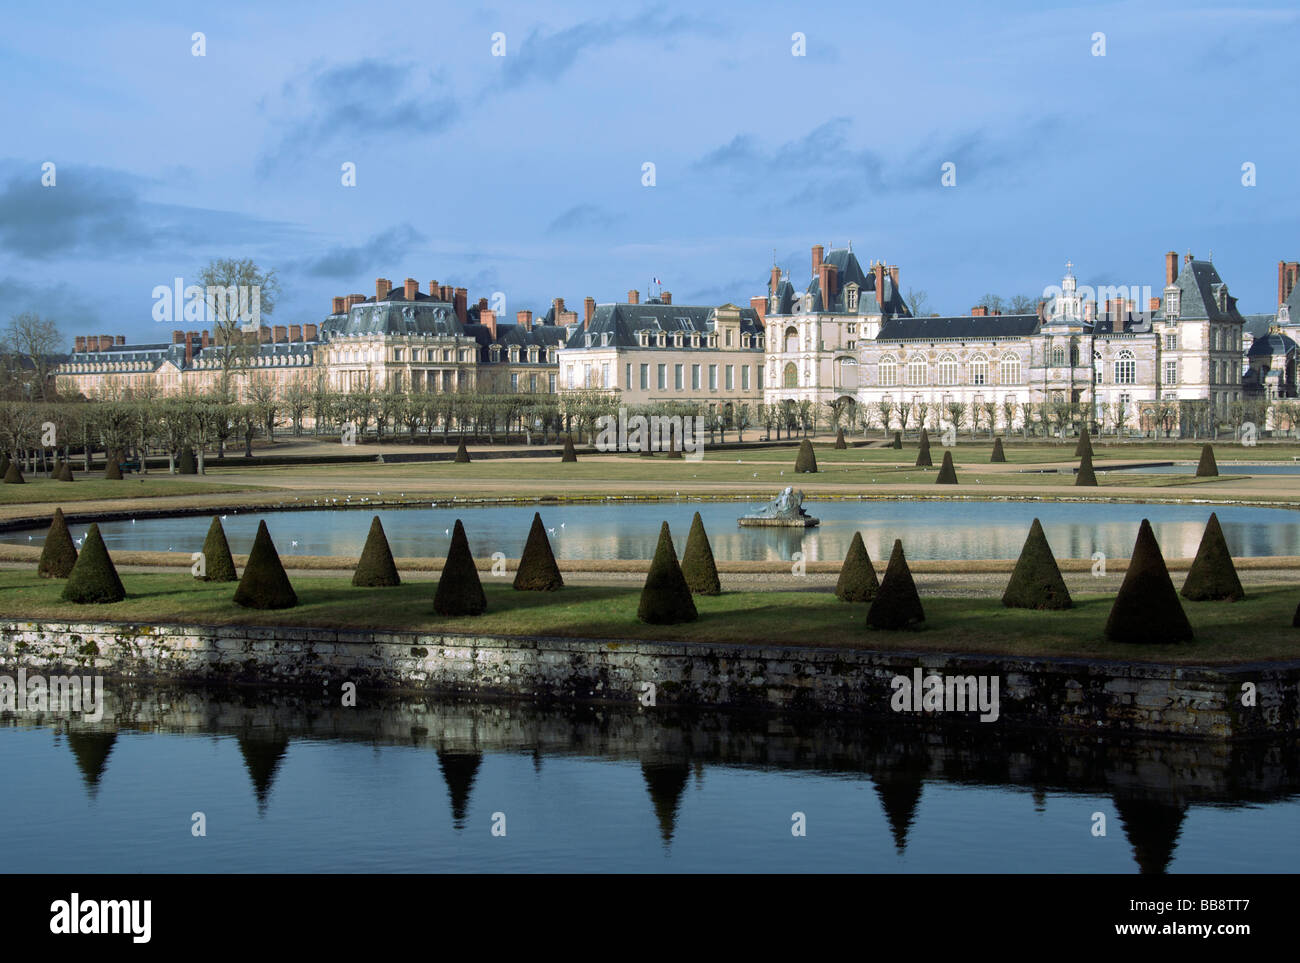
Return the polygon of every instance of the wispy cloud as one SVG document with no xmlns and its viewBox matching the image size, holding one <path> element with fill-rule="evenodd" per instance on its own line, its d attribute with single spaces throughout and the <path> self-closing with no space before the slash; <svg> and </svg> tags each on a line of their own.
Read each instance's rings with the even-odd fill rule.
<svg viewBox="0 0 1300 963">
<path fill-rule="evenodd" d="M 410 249 L 424 242 L 425 236 L 408 223 L 403 223 L 390 230 L 376 234 L 360 244 L 332 248 L 320 256 L 295 262 L 291 268 L 308 276 L 341 280 L 351 280 L 372 268 L 390 269 L 391 265 L 408 257 Z"/>
<path fill-rule="evenodd" d="M 620 216 L 612 213 L 599 206 L 591 204 L 579 204 L 568 209 L 555 218 L 548 227 L 549 232 L 567 232 L 591 229 L 605 229 L 614 226 L 621 220 Z"/>
</svg>

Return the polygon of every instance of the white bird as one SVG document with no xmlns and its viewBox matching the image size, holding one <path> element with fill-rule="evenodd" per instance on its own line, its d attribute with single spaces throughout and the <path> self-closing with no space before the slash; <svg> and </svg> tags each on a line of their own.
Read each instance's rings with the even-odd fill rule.
<svg viewBox="0 0 1300 963">
<path fill-rule="evenodd" d="M 293 547 L 297 547 L 298 543 L 298 541 L 294 540 L 290 543 Z"/>
<path fill-rule="evenodd" d="M 136 520 L 133 517 L 131 520 L 132 525 L 133 523 L 134 525 Z"/>
<path fill-rule="evenodd" d="M 444 530 L 444 534 L 450 535 L 450 529 L 448 528 Z"/>
<path fill-rule="evenodd" d="M 31 541 L 33 540 L 33 536 L 31 535 L 28 536 L 29 541 Z"/>
<path fill-rule="evenodd" d="M 560 526 L 561 530 L 562 529 L 565 527 L 565 523 L 562 522 Z"/>
<path fill-rule="evenodd" d="M 548 533 L 548 534 L 552 535 L 556 534 L 556 529 L 553 527 L 547 529 Z"/>
<path fill-rule="evenodd" d="M 752 477 L 756 478 L 758 474 L 757 472 L 754 472 L 752 476 Z"/>
</svg>

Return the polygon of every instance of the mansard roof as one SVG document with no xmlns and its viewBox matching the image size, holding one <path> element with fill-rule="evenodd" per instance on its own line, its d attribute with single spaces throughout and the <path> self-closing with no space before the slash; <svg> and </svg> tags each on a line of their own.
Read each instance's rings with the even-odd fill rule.
<svg viewBox="0 0 1300 963">
<path fill-rule="evenodd" d="M 1041 322 L 1036 314 L 936 317 L 894 317 L 883 321 L 876 342 L 914 340 L 964 340 L 1023 337 L 1037 333 Z"/>
<path fill-rule="evenodd" d="M 1228 294 L 1225 309 L 1219 307 L 1219 295 L 1221 291 L 1226 291 L 1226 286 L 1211 261 L 1194 259 L 1184 263 L 1182 271 L 1175 281 L 1175 285 L 1180 291 L 1179 319 L 1206 319 L 1213 322 L 1226 322 L 1245 323 L 1245 319 L 1237 309 L 1237 299 Z M 1164 304 L 1154 317 L 1164 319 Z"/>
<path fill-rule="evenodd" d="M 809 296 L 809 312 L 898 315 L 910 317 L 910 311 L 887 270 L 883 274 L 883 293 L 875 290 L 875 271 L 864 272 L 855 254 L 847 248 L 829 250 L 822 261 L 836 266 L 835 295 L 828 304 L 821 289 L 821 277 L 813 277 L 804 292 Z M 850 284 L 856 284 L 859 290 L 858 310 L 850 312 L 847 306 L 847 289 Z M 785 314 L 791 311 L 786 310 L 773 313 Z"/>
<path fill-rule="evenodd" d="M 371 300 L 353 306 L 347 313 L 328 316 L 320 328 L 324 339 L 335 337 L 380 335 L 389 336 L 455 336 L 465 333 L 452 303 L 433 300 L 427 296 L 417 296 L 416 301 L 410 302 L 391 295 L 387 300 L 379 302 Z"/>
<path fill-rule="evenodd" d="M 585 330 L 581 325 L 575 325 L 566 345 L 571 348 L 587 347 L 584 334 L 610 334 L 609 344 L 619 347 L 640 347 L 640 330 L 707 334 L 715 329 L 718 308 L 710 306 L 692 306 L 660 303 L 652 301 L 637 304 L 619 303 L 597 305 L 589 325 Z M 762 334 L 763 325 L 753 308 L 736 308 L 739 314 L 742 334 Z"/>
</svg>

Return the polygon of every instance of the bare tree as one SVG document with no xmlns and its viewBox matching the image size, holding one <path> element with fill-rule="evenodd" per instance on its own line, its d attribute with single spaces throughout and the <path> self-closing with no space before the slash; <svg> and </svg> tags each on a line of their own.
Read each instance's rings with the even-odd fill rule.
<svg viewBox="0 0 1300 963">
<path fill-rule="evenodd" d="M 207 314 L 218 346 L 223 347 L 220 356 L 224 372 L 245 364 L 256 342 L 256 335 L 250 339 L 244 338 L 246 324 L 253 323 L 249 315 L 255 304 L 259 318 L 268 318 L 273 312 L 280 290 L 275 270 L 264 271 L 250 258 L 238 259 L 214 259 L 200 271 L 199 278 L 209 295 L 206 299 Z"/>
<path fill-rule="evenodd" d="M 924 313 L 929 311 L 927 291 L 909 288 L 905 300 L 913 317 L 920 317 Z"/>
<path fill-rule="evenodd" d="M 12 317 L 4 333 L 0 350 L 12 352 L 19 362 L 25 360 L 27 364 L 15 364 L 13 374 L 21 395 L 32 400 L 47 400 L 49 375 L 52 365 L 52 357 L 62 345 L 62 336 L 55 321 L 43 318 L 32 312 L 24 312 Z"/>
</svg>

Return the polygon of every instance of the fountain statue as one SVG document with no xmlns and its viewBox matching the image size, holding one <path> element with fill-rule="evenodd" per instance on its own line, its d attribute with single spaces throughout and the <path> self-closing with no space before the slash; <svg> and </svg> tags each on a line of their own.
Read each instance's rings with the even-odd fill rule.
<svg viewBox="0 0 1300 963">
<path fill-rule="evenodd" d="M 737 522 L 742 526 L 762 526 L 810 528 L 820 524 L 820 519 L 811 516 L 802 508 L 803 492 L 788 486 L 758 511 L 741 516 Z"/>
</svg>

